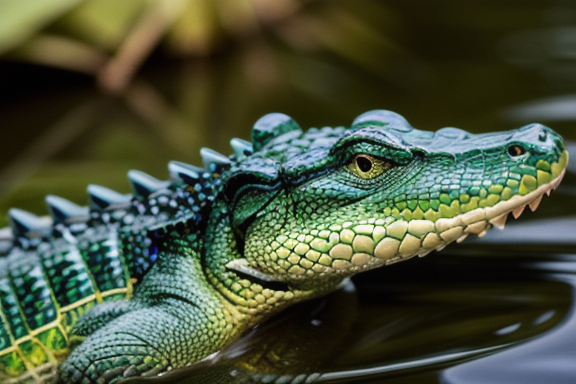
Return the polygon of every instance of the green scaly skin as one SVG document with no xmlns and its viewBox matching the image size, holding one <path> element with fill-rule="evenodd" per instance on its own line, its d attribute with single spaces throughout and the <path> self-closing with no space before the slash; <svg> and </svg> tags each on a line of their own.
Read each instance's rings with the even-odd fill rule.
<svg viewBox="0 0 576 384">
<path fill-rule="evenodd" d="M 251 143 L 235 139 L 231 143 L 235 154 L 228 158 L 203 149 L 204 170 L 174 162 L 169 165 L 172 181 L 163 182 L 133 170 L 129 175 L 136 193 L 130 198 L 94 186 L 89 188 L 91 202 L 89 211 L 53 197 L 47 199 L 54 223 L 47 223 L 16 210 L 11 211 L 13 233 L 3 241 L 6 257 L 0 261 L 0 326 L 0 381 L 9 383 L 42 382 L 56 375 L 59 383 L 112 383 L 128 377 L 150 376 L 198 361 L 221 349 L 254 325 L 293 304 L 332 292 L 350 275 L 436 251 L 471 234 L 482 236 L 493 226 L 503 227 L 509 213 L 519 216 L 526 204 L 535 210 L 543 195 L 559 185 L 569 157 L 559 135 L 538 123 L 508 132 L 475 135 L 450 127 L 432 133 L 413 129 L 403 117 L 388 111 L 370 111 L 356 118 L 350 129 L 336 128 L 309 129 L 305 134 L 291 118 L 280 114 L 266 115 L 255 124 Z M 57 279 L 56 264 L 66 261 L 77 271 Z"/>
</svg>

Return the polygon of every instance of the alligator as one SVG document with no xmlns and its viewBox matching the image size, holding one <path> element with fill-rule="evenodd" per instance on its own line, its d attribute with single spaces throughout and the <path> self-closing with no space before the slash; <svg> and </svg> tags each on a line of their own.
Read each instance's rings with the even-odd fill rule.
<svg viewBox="0 0 576 384">
<path fill-rule="evenodd" d="M 175 161 L 168 163 L 170 180 L 160 180 L 135 169 L 127 173 L 134 192 L 128 196 L 95 184 L 88 187 L 89 206 L 81 206 L 55 195 L 45 197 L 50 216 L 40 217 L 17 208 L 9 211 L 10 226 L 0 233 L 0 383 L 113 383 L 127 378 L 154 376 L 204 359 L 230 343 L 258 323 L 292 305 L 336 291 L 354 274 L 441 250 L 449 243 L 463 240 L 470 234 L 484 236 L 491 227 L 503 228 L 510 212 L 516 219 L 528 205 L 534 211 L 542 199 L 560 184 L 569 156 L 559 134 L 537 123 L 506 132 L 473 134 L 453 127 L 432 132 L 416 130 L 399 114 L 379 109 L 358 116 L 349 127 L 312 128 L 304 132 L 292 118 L 280 113 L 266 114 L 253 126 L 251 143 L 237 138 L 231 140 L 233 155 L 227 157 L 207 148 L 201 149 L 203 168 Z"/>
</svg>

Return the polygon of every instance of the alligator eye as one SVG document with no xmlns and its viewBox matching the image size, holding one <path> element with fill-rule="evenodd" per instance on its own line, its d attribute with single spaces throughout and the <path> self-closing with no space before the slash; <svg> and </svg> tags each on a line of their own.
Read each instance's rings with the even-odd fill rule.
<svg viewBox="0 0 576 384">
<path fill-rule="evenodd" d="M 523 147 L 519 145 L 512 145 L 508 147 L 507 152 L 511 157 L 517 157 L 523 155 L 525 152 L 526 154 L 526 149 Z"/>
<path fill-rule="evenodd" d="M 371 159 L 367 157 L 362 156 L 358 156 L 355 160 L 356 160 L 356 164 L 358 169 L 362 172 L 364 173 L 368 173 L 372 168 L 373 164 Z"/>
<path fill-rule="evenodd" d="M 357 176 L 363 179 L 371 179 L 378 176 L 387 170 L 391 168 L 391 163 L 363 154 L 355 156 L 351 163 L 347 166 L 350 171 Z"/>
</svg>

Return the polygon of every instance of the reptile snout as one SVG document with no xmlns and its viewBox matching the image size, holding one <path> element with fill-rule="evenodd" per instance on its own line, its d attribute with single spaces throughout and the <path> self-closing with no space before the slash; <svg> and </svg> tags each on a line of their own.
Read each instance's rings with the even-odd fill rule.
<svg viewBox="0 0 576 384">
<path fill-rule="evenodd" d="M 522 143 L 533 149 L 539 150 L 539 152 L 544 152 L 555 151 L 559 154 L 564 151 L 565 148 L 563 142 L 562 137 L 551 129 L 541 124 L 536 123 L 528 125 L 517 130 L 512 137 L 512 140 L 518 143 Z"/>
</svg>

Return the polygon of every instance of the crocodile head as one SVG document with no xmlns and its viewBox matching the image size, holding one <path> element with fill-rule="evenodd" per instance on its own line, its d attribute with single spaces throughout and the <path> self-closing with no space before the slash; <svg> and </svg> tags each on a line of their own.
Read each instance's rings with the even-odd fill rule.
<svg viewBox="0 0 576 384">
<path fill-rule="evenodd" d="M 517 218 L 527 205 L 534 211 L 542 198 L 558 185 L 564 174 L 568 155 L 560 136 L 550 129 L 536 123 L 513 131 L 475 135 L 456 128 L 445 128 L 433 133 L 414 129 L 403 117 L 388 111 L 372 111 L 359 116 L 349 129 L 339 128 L 312 129 L 304 134 L 290 117 L 279 114 L 267 115 L 256 123 L 253 133 L 254 152 L 231 171 L 227 192 L 233 224 L 244 248 L 242 261 L 235 260 L 228 266 L 296 287 L 318 287 L 362 271 L 440 250 L 453 241 L 461 241 L 470 234 L 482 236 L 493 226 L 502 228 L 510 212 Z"/>
</svg>

